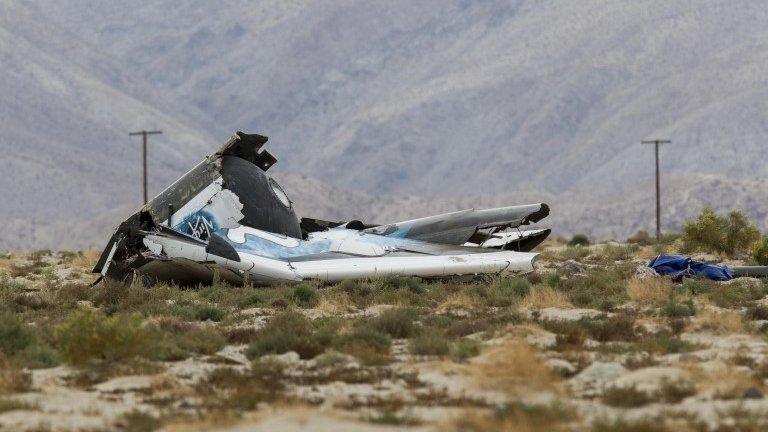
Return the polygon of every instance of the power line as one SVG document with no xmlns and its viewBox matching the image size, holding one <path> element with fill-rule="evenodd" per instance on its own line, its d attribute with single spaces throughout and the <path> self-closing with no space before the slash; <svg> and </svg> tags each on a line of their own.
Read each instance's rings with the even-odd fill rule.
<svg viewBox="0 0 768 432">
<path fill-rule="evenodd" d="M 659 144 L 667 144 L 671 143 L 671 140 L 661 140 L 657 139 L 655 140 L 645 140 L 641 141 L 641 144 L 654 144 L 655 148 L 655 177 L 656 199 L 656 237 L 658 242 L 661 238 L 660 217 L 661 210 L 660 209 L 660 180 L 659 157 Z"/>
<path fill-rule="evenodd" d="M 147 185 L 148 183 L 147 179 L 148 175 L 147 168 L 147 140 L 148 135 L 162 134 L 162 131 L 149 131 L 144 130 L 136 132 L 130 132 L 128 136 L 133 136 L 142 135 L 142 150 L 143 172 L 143 199 L 145 206 L 148 202 L 148 189 Z"/>
</svg>

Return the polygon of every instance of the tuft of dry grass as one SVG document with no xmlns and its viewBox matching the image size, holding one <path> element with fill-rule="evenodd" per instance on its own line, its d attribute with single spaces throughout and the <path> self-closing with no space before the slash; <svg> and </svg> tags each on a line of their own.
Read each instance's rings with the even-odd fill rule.
<svg viewBox="0 0 768 432">
<path fill-rule="evenodd" d="M 72 261 L 72 266 L 79 267 L 89 269 L 89 270 L 93 268 L 97 262 L 100 256 L 101 252 L 93 249 L 88 250 L 80 251 L 77 255 Z"/>
<path fill-rule="evenodd" d="M 565 294 L 550 287 L 542 286 L 537 286 L 532 288 L 530 292 L 520 301 L 520 306 L 532 309 L 538 309 L 552 307 L 558 307 L 563 308 L 568 307 L 572 307 Z"/>
<path fill-rule="evenodd" d="M 356 310 L 355 304 L 352 301 L 347 293 L 343 292 L 332 292 L 330 293 L 324 293 L 321 298 L 316 308 L 324 315 L 329 316 L 334 316 L 349 313 Z"/>
<path fill-rule="evenodd" d="M 690 363 L 683 366 L 690 371 L 696 384 L 698 392 L 711 392 L 712 396 L 719 399 L 736 399 L 741 398 L 746 390 L 753 387 L 761 388 L 762 387 L 752 374 L 744 370 L 737 368 L 733 365 L 722 364 L 722 366 L 708 370 L 703 369 L 699 364 Z"/>
<path fill-rule="evenodd" d="M 478 311 L 481 305 L 479 299 L 464 292 L 451 293 L 437 308 L 436 311 L 439 314 L 457 316 L 464 316 L 472 314 Z"/>
<path fill-rule="evenodd" d="M 470 367 L 471 373 L 481 386 L 516 394 L 534 391 L 547 391 L 559 393 L 561 389 L 555 377 L 542 361 L 537 357 L 536 352 L 531 346 L 520 340 L 511 340 L 498 347 L 491 349 L 471 362 Z"/>
<path fill-rule="evenodd" d="M 717 333 L 730 333 L 743 331 L 744 327 L 743 319 L 741 314 L 735 311 L 725 310 L 719 311 L 709 308 L 702 311 L 691 324 L 691 330 L 708 330 Z"/>
<path fill-rule="evenodd" d="M 639 304 L 646 305 L 660 306 L 666 303 L 670 300 L 673 287 L 670 279 L 665 277 L 652 277 L 641 279 L 635 277 L 628 281 L 626 290 L 629 298 Z"/>
<path fill-rule="evenodd" d="M 0 394 L 8 394 L 28 391 L 31 386 L 31 375 L 20 367 L 18 363 L 0 354 Z"/>
</svg>

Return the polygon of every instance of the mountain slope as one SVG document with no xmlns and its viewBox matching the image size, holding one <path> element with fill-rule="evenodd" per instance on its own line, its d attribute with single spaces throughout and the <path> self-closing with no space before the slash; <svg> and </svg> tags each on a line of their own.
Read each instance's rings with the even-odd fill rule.
<svg viewBox="0 0 768 432">
<path fill-rule="evenodd" d="M 577 191 L 609 193 L 628 188 L 649 177 L 650 149 L 639 146 L 640 139 L 656 137 L 671 138 L 675 144 L 664 150 L 663 169 L 677 175 L 713 174 L 744 179 L 768 176 L 768 168 L 759 158 L 768 135 L 768 77 L 763 72 L 768 66 L 768 11 L 759 1 L 650 1 L 632 2 L 592 0 L 576 2 L 536 1 L 338 1 L 328 2 L 227 0 L 215 3 L 161 0 L 134 7 L 113 0 L 104 2 L 39 0 L 49 14 L 104 49 L 135 64 L 136 71 L 159 86 L 175 90 L 213 118 L 222 130 L 247 129 L 265 132 L 291 156 L 282 167 L 337 185 L 377 193 L 432 195 L 504 193 L 530 187 L 558 194 Z"/>
</svg>

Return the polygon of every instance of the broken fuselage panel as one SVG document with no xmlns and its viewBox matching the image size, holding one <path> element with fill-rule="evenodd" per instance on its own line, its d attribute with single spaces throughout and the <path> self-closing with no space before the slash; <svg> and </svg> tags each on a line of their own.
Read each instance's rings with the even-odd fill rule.
<svg viewBox="0 0 768 432">
<path fill-rule="evenodd" d="M 94 270 L 106 277 L 123 280 L 137 275 L 150 282 L 171 281 L 182 284 L 209 283 L 217 272 L 223 280 L 237 284 L 247 280 L 258 284 L 309 279 L 336 281 L 349 278 L 367 278 L 390 275 L 433 277 L 474 274 L 515 274 L 531 271 L 536 254 L 526 253 L 550 233 L 547 229 L 517 239 L 498 231 L 539 221 L 549 214 L 545 203 L 485 210 L 467 210 L 385 225 L 366 225 L 358 221 L 336 223 L 306 218 L 299 221 L 288 195 L 266 172 L 277 160 L 261 148 L 268 138 L 238 132 L 217 152 L 204 160 L 121 224 L 111 238 Z"/>
</svg>

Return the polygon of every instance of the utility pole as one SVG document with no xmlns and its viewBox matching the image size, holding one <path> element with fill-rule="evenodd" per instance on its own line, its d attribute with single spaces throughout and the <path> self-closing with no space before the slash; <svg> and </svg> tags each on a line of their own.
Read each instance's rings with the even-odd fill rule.
<svg viewBox="0 0 768 432">
<path fill-rule="evenodd" d="M 660 180 L 659 157 L 659 144 L 668 144 L 672 142 L 669 140 L 661 140 L 657 139 L 655 140 L 645 140 L 641 141 L 641 144 L 654 144 L 655 148 L 655 177 L 656 199 L 656 235 L 657 241 L 660 241 L 661 236 L 660 219 L 660 215 L 661 211 L 660 206 Z"/>
<path fill-rule="evenodd" d="M 148 175 L 147 168 L 147 139 L 148 135 L 162 134 L 162 131 L 151 131 L 141 130 L 143 131 L 133 132 L 129 133 L 129 136 L 134 136 L 141 135 L 143 139 L 142 142 L 142 150 L 143 172 L 143 201 L 145 205 L 148 203 L 148 189 L 147 185 L 148 183 L 147 179 Z"/>
</svg>

